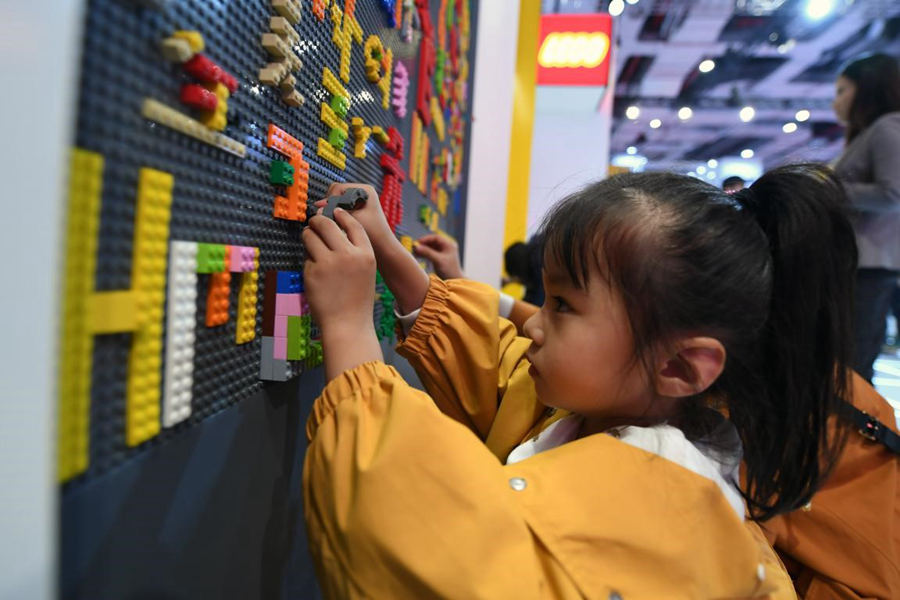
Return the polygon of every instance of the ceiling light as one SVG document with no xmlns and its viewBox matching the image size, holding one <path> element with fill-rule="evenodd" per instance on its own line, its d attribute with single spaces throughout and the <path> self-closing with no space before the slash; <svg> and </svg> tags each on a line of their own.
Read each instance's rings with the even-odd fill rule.
<svg viewBox="0 0 900 600">
<path fill-rule="evenodd" d="M 686 106 L 681 108 L 680 108 L 677 114 L 679 119 L 683 120 L 687 120 L 691 118 L 693 114 L 692 108 Z"/>
<path fill-rule="evenodd" d="M 655 118 L 649 122 L 649 126 L 653 129 L 655 129 L 659 128 L 662 124 L 661 120 L 657 118 Z"/>
<path fill-rule="evenodd" d="M 711 171 L 707 173 L 707 179 L 711 180 L 715 179 L 717 175 L 715 171 Z"/>
<path fill-rule="evenodd" d="M 608 11 L 611 16 L 617 16 L 621 15 L 624 10 L 625 5 L 623 0 L 611 0 L 608 7 Z"/>
<path fill-rule="evenodd" d="M 626 152 L 629 155 L 635 155 L 637 152 L 637 148 L 634 146 L 631 146 L 627 147 Z"/>
<path fill-rule="evenodd" d="M 693 171 L 691 171 L 686 174 L 691 177 L 695 177 L 698 175 Z"/>
<path fill-rule="evenodd" d="M 712 168 L 716 168 L 718 165 L 718 161 L 715 159 L 711 159 L 707 161 L 707 163 L 708 167 Z"/>
<path fill-rule="evenodd" d="M 796 123 L 792 122 L 789 122 L 784 124 L 782 128 L 784 133 L 792 133 L 796 131 L 797 131 L 798 127 Z"/>
<path fill-rule="evenodd" d="M 638 118 L 640 114 L 640 107 L 633 105 L 626 108 L 625 114 L 628 119 L 634 120 Z"/>
<path fill-rule="evenodd" d="M 748 122 L 752 120 L 755 116 L 755 109 L 751 106 L 745 106 L 740 110 L 739 114 L 739 118 L 744 122 Z"/>
<path fill-rule="evenodd" d="M 806 16 L 812 20 L 820 20 L 826 17 L 834 10 L 835 6 L 834 0 L 808 0 L 805 11 L 806 12 Z"/>
<path fill-rule="evenodd" d="M 795 120 L 799 122 L 804 122 L 810 118 L 810 111 L 805 109 L 800 109 L 795 114 Z"/>
<path fill-rule="evenodd" d="M 637 4 L 639 0 L 625 0 L 627 3 L 632 5 Z"/>
<path fill-rule="evenodd" d="M 714 69 L 716 65 L 714 61 L 710 59 L 705 59 L 699 64 L 698 68 L 701 72 L 706 73 L 710 72 Z"/>
<path fill-rule="evenodd" d="M 698 174 L 702 175 L 706 173 L 707 169 L 704 165 L 699 165 L 695 170 Z"/>
<path fill-rule="evenodd" d="M 792 50 L 796 45 L 796 40 L 792 38 L 777 46 L 777 50 L 779 54 L 784 54 Z"/>
<path fill-rule="evenodd" d="M 751 149 L 743 149 L 740 154 L 741 158 L 748 159 L 753 158 L 755 152 Z"/>
</svg>

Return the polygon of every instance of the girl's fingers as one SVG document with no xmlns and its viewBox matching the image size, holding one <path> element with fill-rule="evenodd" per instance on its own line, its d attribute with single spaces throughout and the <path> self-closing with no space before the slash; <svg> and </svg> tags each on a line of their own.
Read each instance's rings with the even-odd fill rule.
<svg viewBox="0 0 900 600">
<path fill-rule="evenodd" d="M 314 261 L 320 260 L 328 251 L 328 247 L 326 245 L 315 231 L 309 227 L 306 227 L 302 233 L 302 237 L 306 250 L 308 258 Z"/>
<path fill-rule="evenodd" d="M 308 229 L 311 228 L 330 250 L 336 250 L 348 243 L 346 238 L 338 224 L 328 218 L 320 216 L 314 216 L 309 220 Z"/>
<path fill-rule="evenodd" d="M 366 248 L 371 249 L 371 243 L 362 224 L 347 211 L 337 207 L 334 212 L 334 219 L 346 233 L 349 240 L 353 245 L 359 248 Z"/>
</svg>

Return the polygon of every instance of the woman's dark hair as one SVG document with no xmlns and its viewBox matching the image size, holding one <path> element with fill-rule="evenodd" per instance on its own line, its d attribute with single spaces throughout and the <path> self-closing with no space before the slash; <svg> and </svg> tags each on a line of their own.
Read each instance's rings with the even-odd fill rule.
<svg viewBox="0 0 900 600">
<path fill-rule="evenodd" d="M 762 520 L 807 504 L 840 452 L 844 436 L 828 436 L 827 422 L 844 398 L 849 400 L 850 314 L 856 251 L 854 234 L 845 214 L 845 195 L 839 182 L 823 166 L 797 165 L 775 169 L 733 196 L 694 178 L 666 173 L 622 174 L 589 186 L 559 203 L 544 220 L 545 260 L 563 266 L 574 285 L 584 289 L 593 265 L 623 298 L 634 343 L 634 361 L 652 374 L 654 348 L 673 342 L 680 335 L 707 335 L 718 339 L 727 350 L 724 371 L 708 390 L 682 403 L 684 413 L 673 421 L 692 439 L 691 407 L 710 406 L 726 409 L 740 436 L 745 449 L 746 481 L 743 491 L 753 518 Z"/>
<path fill-rule="evenodd" d="M 847 142 L 849 142 L 881 116 L 888 113 L 900 110 L 900 69 L 896 59 L 888 55 L 878 53 L 854 60 L 842 70 L 841 75 L 852 81 L 857 87 L 850 107 L 846 133 Z"/>
</svg>

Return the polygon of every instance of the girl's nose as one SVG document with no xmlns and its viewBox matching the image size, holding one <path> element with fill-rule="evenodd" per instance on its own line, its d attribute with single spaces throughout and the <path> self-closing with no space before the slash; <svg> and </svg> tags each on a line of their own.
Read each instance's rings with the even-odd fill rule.
<svg viewBox="0 0 900 600">
<path fill-rule="evenodd" d="M 543 342 L 543 332 L 540 320 L 540 310 L 530 317 L 523 325 L 523 331 L 527 337 L 528 337 L 533 341 L 535 345 L 541 345 Z"/>
</svg>

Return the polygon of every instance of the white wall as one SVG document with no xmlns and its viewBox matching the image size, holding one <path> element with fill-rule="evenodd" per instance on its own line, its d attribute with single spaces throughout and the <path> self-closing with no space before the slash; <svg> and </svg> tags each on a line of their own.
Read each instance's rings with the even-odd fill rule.
<svg viewBox="0 0 900 600">
<path fill-rule="evenodd" d="M 514 0 L 492 0 L 479 3 L 473 96 L 465 244 L 461 250 L 464 269 L 468 277 L 499 287 L 501 277 L 512 115 L 518 35 L 519 2 Z"/>
<path fill-rule="evenodd" d="M 542 219 L 552 205 L 569 193 L 606 176 L 609 162 L 609 150 L 611 119 L 611 92 L 604 96 L 600 88 L 542 87 L 537 88 L 531 163 L 527 224 L 527 232 L 530 237 L 539 226 Z"/>
<path fill-rule="evenodd" d="M 3 317 L 3 344 L 0 353 L 0 491 L 0 599 L 38 599 L 55 597 L 56 581 L 57 498 L 55 480 L 55 337 L 59 296 L 59 239 L 62 228 L 62 204 L 73 113 L 77 34 L 80 23 L 81 1 L 59 0 L 51 3 L 0 0 L 0 129 L 4 137 L 0 150 L 0 178 L 2 182 L 3 230 L 0 245 L 3 257 L 3 292 L 0 296 L 0 313 Z"/>
</svg>

